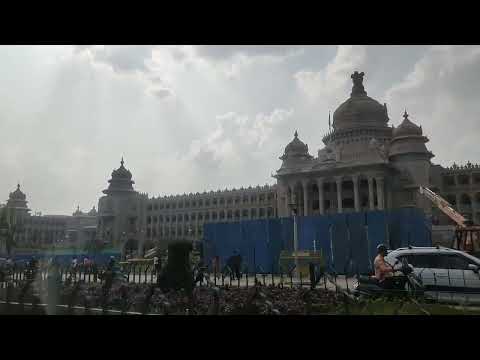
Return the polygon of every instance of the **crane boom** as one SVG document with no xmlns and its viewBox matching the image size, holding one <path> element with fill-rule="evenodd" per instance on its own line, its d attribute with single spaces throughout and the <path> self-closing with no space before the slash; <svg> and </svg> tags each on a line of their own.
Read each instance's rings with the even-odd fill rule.
<svg viewBox="0 0 480 360">
<path fill-rule="evenodd" d="M 420 186 L 419 188 L 419 192 L 426 197 L 460 227 L 464 228 L 466 227 L 465 222 L 466 220 L 461 214 L 454 210 L 450 203 L 434 192 L 428 188 Z"/>
</svg>

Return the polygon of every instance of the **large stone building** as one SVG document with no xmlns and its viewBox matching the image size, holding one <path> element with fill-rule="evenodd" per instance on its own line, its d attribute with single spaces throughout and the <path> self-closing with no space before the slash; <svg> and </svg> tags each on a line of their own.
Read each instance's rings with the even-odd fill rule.
<svg viewBox="0 0 480 360">
<path fill-rule="evenodd" d="M 99 201 L 96 238 L 118 249 L 123 253 L 133 251 L 140 253 L 158 243 L 178 239 L 202 240 L 203 224 L 290 216 L 294 208 L 300 216 L 320 216 L 328 214 L 390 209 L 408 206 L 420 207 L 437 224 L 451 224 L 450 220 L 431 205 L 418 191 L 419 186 L 426 186 L 443 196 L 461 212 L 480 223 L 480 167 L 469 163 L 465 166 L 443 167 L 430 162 L 434 156 L 426 146 L 428 139 L 424 134 L 421 126 L 416 125 L 405 110 L 401 124 L 397 127 L 391 126 L 386 104 L 382 104 L 368 96 L 363 84 L 364 74 L 356 72 L 352 75 L 353 85 L 350 97 L 334 111 L 331 129 L 323 138 L 324 147 L 318 150 L 315 156 L 310 154 L 307 145 L 302 142 L 297 131 L 281 157 L 282 163 L 274 176 L 277 184 L 246 188 L 150 198 L 147 194 L 134 191 L 131 172 L 125 168 L 123 158 L 119 168 L 112 172 L 108 187 Z M 28 218 L 24 194 L 18 188 L 6 205 Z M 55 226 L 55 221 L 67 222 L 67 219 L 41 217 L 38 221 L 52 221 L 50 229 L 56 234 L 57 228 L 65 229 L 65 225 Z M 91 213 L 89 240 L 96 235 L 93 229 L 95 214 Z"/>
<path fill-rule="evenodd" d="M 301 141 L 296 131 L 292 142 L 288 144 L 282 157 L 282 166 L 277 172 L 278 187 L 277 192 L 279 216 L 288 216 L 290 209 L 289 204 L 297 203 L 299 215 L 319 215 L 354 211 L 381 210 L 411 205 L 423 208 L 427 213 L 431 212 L 430 204 L 418 196 L 418 186 L 430 186 L 430 173 L 432 153 L 426 148 L 427 138 L 423 135 L 422 128 L 411 122 L 406 111 L 402 123 L 396 128 L 389 125 L 389 118 L 386 104 L 381 104 L 368 96 L 363 85 L 363 73 L 356 72 L 352 75 L 353 86 L 350 98 L 340 105 L 334 113 L 331 131 L 323 137 L 324 148 L 320 149 L 317 158 L 309 154 L 308 146 Z"/>
<path fill-rule="evenodd" d="M 180 239 L 201 240 L 203 233 L 203 224 L 213 222 L 229 222 L 250 219 L 263 219 L 276 217 L 276 199 L 275 186 L 261 186 L 238 189 L 149 198 L 147 194 L 138 192 L 133 189 L 132 173 L 124 167 L 123 158 L 120 167 L 112 172 L 108 189 L 103 191 L 105 195 L 99 201 L 99 227 L 97 233 L 98 239 L 120 249 L 122 253 L 129 252 L 141 253 L 147 248 L 152 247 L 160 241 L 166 242 Z"/>
<path fill-rule="evenodd" d="M 3 208 L 6 212 L 8 223 L 15 226 L 14 239 L 16 245 L 14 248 L 18 249 L 27 248 L 47 248 L 55 245 L 68 246 L 75 246 L 82 249 L 89 240 L 95 239 L 97 220 L 97 213 L 94 207 L 90 212 L 86 213 L 81 212 L 79 208 L 71 216 L 61 215 L 42 215 L 39 213 L 31 215 L 27 203 L 26 195 L 21 191 L 19 183 L 16 190 L 10 194 L 6 204 Z M 2 240 L 2 250 L 5 251 L 5 244 Z"/>
</svg>

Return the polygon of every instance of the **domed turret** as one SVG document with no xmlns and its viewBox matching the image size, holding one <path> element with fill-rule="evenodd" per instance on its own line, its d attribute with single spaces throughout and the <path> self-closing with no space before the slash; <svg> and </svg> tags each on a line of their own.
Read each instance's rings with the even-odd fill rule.
<svg viewBox="0 0 480 360">
<path fill-rule="evenodd" d="M 23 201 L 26 200 L 26 195 L 20 190 L 20 186 L 21 185 L 17 184 L 17 189 L 9 194 L 9 199 L 12 200 L 19 200 Z"/>
<path fill-rule="evenodd" d="M 133 177 L 132 176 L 131 172 L 124 167 L 124 161 L 122 156 L 121 162 L 121 166 L 117 169 L 112 172 L 112 179 L 130 179 Z"/>
<path fill-rule="evenodd" d="M 400 125 L 396 128 L 393 131 L 393 137 L 396 138 L 406 136 L 422 136 L 423 131 L 422 130 L 421 126 L 418 126 L 412 122 L 408 119 L 408 114 L 405 109 L 404 116 L 403 114 L 404 119 Z"/>
<path fill-rule="evenodd" d="M 408 119 L 409 116 L 406 110 L 403 116 L 404 120 L 398 127 L 393 130 L 393 137 L 390 146 L 389 156 L 392 161 L 400 156 L 411 156 L 415 154 L 430 160 L 434 155 L 427 149 L 425 144 L 429 141 L 427 137 L 423 136 L 423 132 L 421 127 L 416 125 Z"/>
<path fill-rule="evenodd" d="M 132 175 L 130 171 L 124 167 L 124 161 L 122 156 L 121 162 L 121 166 L 117 169 L 113 170 L 111 179 L 108 181 L 109 185 L 108 189 L 103 191 L 103 193 L 108 194 L 115 192 L 135 192 L 133 188 L 134 181 L 132 181 Z"/>
<path fill-rule="evenodd" d="M 333 115 L 333 126 L 334 130 L 338 130 L 362 127 L 386 127 L 389 120 L 387 112 L 386 105 L 382 105 L 377 101 L 369 97 L 368 97 L 363 85 L 363 72 L 359 73 L 356 71 L 351 76 L 353 83 L 351 97 L 339 106 Z"/>
<path fill-rule="evenodd" d="M 17 189 L 9 194 L 9 198 L 7 202 L 6 207 L 17 210 L 21 213 L 25 213 L 29 211 L 30 211 L 27 206 L 26 196 L 20 189 L 20 184 L 17 184 Z"/>
<path fill-rule="evenodd" d="M 306 157 L 311 158 L 311 157 L 308 152 L 308 145 L 302 142 L 298 137 L 298 133 L 296 130 L 294 134 L 294 139 L 287 145 L 284 151 L 284 155 L 279 159 L 284 160 L 290 157 Z"/>
</svg>

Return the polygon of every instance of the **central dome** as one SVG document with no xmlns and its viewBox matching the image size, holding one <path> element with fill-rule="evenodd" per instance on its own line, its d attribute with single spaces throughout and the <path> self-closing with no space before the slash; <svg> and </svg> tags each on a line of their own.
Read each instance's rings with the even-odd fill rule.
<svg viewBox="0 0 480 360">
<path fill-rule="evenodd" d="M 333 116 L 333 126 L 334 130 L 338 130 L 362 127 L 386 127 L 389 120 L 387 112 L 386 105 L 382 105 L 377 101 L 367 96 L 367 94 L 363 86 L 363 79 L 364 73 L 358 73 L 356 70 L 355 73 L 351 75 L 353 82 L 352 92 L 350 98 L 340 105 L 334 113 Z"/>
</svg>

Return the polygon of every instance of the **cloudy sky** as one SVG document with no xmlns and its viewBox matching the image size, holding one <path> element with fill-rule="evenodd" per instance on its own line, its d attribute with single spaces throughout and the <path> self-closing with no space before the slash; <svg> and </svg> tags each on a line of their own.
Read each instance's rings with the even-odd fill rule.
<svg viewBox="0 0 480 360">
<path fill-rule="evenodd" d="M 97 205 L 113 169 L 118 167 L 122 156 L 134 177 L 136 189 L 153 196 L 221 189 L 275 182 L 270 176 L 281 164 L 279 157 L 297 129 L 313 155 L 322 146 L 321 139 L 328 129 L 328 114 L 349 96 L 351 88 L 350 74 L 356 70 L 366 72 L 364 84 L 369 96 L 388 104 L 391 124 L 398 125 L 405 107 L 413 121 L 422 126 L 430 140 L 429 147 L 436 156 L 433 161 L 445 166 L 468 161 L 480 162 L 480 148 L 478 144 L 480 102 L 480 46 L 151 46 L 0 46 L 0 189 L 4 202 L 19 181 L 32 209 L 47 214 L 70 214 L 78 204 L 83 210 Z"/>
</svg>

